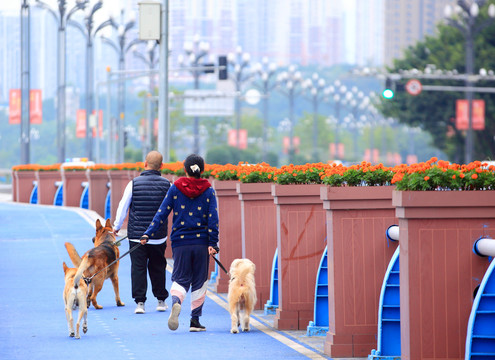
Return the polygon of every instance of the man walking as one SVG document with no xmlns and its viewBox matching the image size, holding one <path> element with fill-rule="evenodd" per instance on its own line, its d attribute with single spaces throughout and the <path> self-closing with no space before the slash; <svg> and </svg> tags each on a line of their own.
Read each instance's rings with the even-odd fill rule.
<svg viewBox="0 0 495 360">
<path fill-rule="evenodd" d="M 165 285 L 166 277 L 165 273 L 167 264 L 165 256 L 167 233 L 167 223 L 163 224 L 158 231 L 151 235 L 148 243 L 140 242 L 141 236 L 150 224 L 171 185 L 169 181 L 161 176 L 160 171 L 163 159 L 161 154 L 156 151 L 152 151 L 147 154 L 144 165 L 145 169 L 140 175 L 128 183 L 118 207 L 114 224 L 114 232 L 118 233 L 128 213 L 128 221 L 127 234 L 129 241 L 129 248 L 139 247 L 130 253 L 131 265 L 132 296 L 137 304 L 135 314 L 144 314 L 147 289 L 147 272 L 151 281 L 153 295 L 158 299 L 157 311 L 167 311 L 165 300 L 169 295 Z"/>
</svg>

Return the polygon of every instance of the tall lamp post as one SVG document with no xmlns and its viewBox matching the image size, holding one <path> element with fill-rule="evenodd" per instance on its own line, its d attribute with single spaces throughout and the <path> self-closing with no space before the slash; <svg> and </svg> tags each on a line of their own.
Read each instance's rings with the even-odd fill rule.
<svg viewBox="0 0 495 360">
<path fill-rule="evenodd" d="M 183 67 L 187 67 L 194 80 L 194 89 L 199 90 L 199 84 L 200 76 L 205 73 L 203 61 L 208 54 L 210 46 L 208 42 L 200 41 L 200 37 L 196 34 L 194 37 L 192 42 L 184 42 L 184 51 L 187 56 L 188 61 L 187 66 L 183 55 L 178 56 L 179 65 Z M 199 117 L 194 115 L 194 122 L 193 129 L 194 139 L 193 152 L 198 155 L 200 151 L 199 141 L 200 139 L 199 128 Z"/>
<path fill-rule="evenodd" d="M 344 95 L 346 94 L 347 88 L 346 86 L 342 84 L 339 80 L 336 80 L 333 85 L 330 86 L 328 91 L 334 102 L 335 106 L 334 113 L 335 111 L 336 125 L 335 135 L 336 157 L 337 161 L 340 157 L 339 145 L 340 143 L 340 136 L 341 110 L 341 105 L 346 105 L 346 99 Z"/>
<path fill-rule="evenodd" d="M 302 77 L 301 72 L 296 70 L 296 66 L 292 65 L 287 69 L 289 70 L 283 72 L 278 75 L 277 79 L 279 84 L 279 88 L 284 95 L 288 97 L 289 101 L 289 120 L 290 124 L 289 133 L 289 163 L 293 163 L 295 150 L 294 147 L 293 137 L 294 125 L 295 120 L 294 117 L 294 109 L 295 97 L 302 92 L 302 85 L 303 81 Z M 285 85 L 285 88 L 281 87 Z"/>
<path fill-rule="evenodd" d="M 242 53 L 242 47 L 237 46 L 236 53 L 229 53 L 227 56 L 227 63 L 233 67 L 233 73 L 229 72 L 229 77 L 234 81 L 236 93 L 235 103 L 236 129 L 236 147 L 240 149 L 240 137 L 241 115 L 241 99 L 242 87 L 244 83 L 248 81 L 256 73 L 252 72 L 247 72 L 249 66 L 250 60 L 250 56 L 247 52 Z"/>
<path fill-rule="evenodd" d="M 261 83 L 259 87 L 262 91 L 263 103 L 263 120 L 262 155 L 262 161 L 265 162 L 267 161 L 268 146 L 268 140 L 269 116 L 269 93 L 278 85 L 274 80 L 277 69 L 276 63 L 269 63 L 267 58 L 263 56 L 262 62 L 255 65 L 255 69 L 259 76 Z"/>
<path fill-rule="evenodd" d="M 148 96 L 153 96 L 155 86 L 153 70 L 157 67 L 159 60 L 156 50 L 158 46 L 158 42 L 151 40 L 150 39 L 147 43 L 145 52 L 146 56 L 139 52 L 135 50 L 133 51 L 133 55 L 142 60 L 147 66 L 150 72 L 149 79 L 149 85 Z M 145 146 L 143 146 L 143 157 L 150 151 L 152 146 L 151 135 L 152 123 L 154 118 L 154 114 L 153 107 L 148 100 L 147 113 L 147 120 L 145 128 Z"/>
<path fill-rule="evenodd" d="M 29 97 L 30 89 L 30 9 L 28 0 L 23 0 L 21 7 L 21 132 L 20 136 L 21 150 L 21 164 L 28 164 L 30 161 L 30 120 L 29 116 L 30 110 L 30 95 Z"/>
<path fill-rule="evenodd" d="M 94 110 L 94 61 L 93 42 L 98 32 L 107 26 L 112 25 L 113 21 L 112 19 L 106 20 L 94 29 L 94 15 L 103 5 L 102 0 L 98 0 L 93 6 L 88 6 L 85 13 L 84 26 L 74 21 L 69 21 L 69 25 L 76 26 L 82 32 L 86 39 L 86 118 L 86 155 L 90 160 L 93 159 L 92 129 L 90 121 L 91 116 Z"/>
<path fill-rule="evenodd" d="M 57 100 L 58 104 L 57 109 L 57 158 L 60 163 L 65 161 L 65 138 L 66 116 L 66 29 L 68 21 L 77 10 L 84 9 L 88 1 L 89 0 L 76 0 L 75 4 L 71 9 L 67 11 L 67 0 L 58 0 L 58 6 L 56 10 L 46 3 L 40 0 L 36 0 L 36 4 L 53 15 L 58 24 L 57 57 Z"/>
<path fill-rule="evenodd" d="M 117 31 L 117 44 L 108 38 L 102 37 L 103 41 L 111 46 L 118 53 L 119 61 L 118 102 L 118 113 L 119 111 L 117 122 L 118 142 L 117 157 L 117 161 L 121 163 L 124 162 L 124 128 L 125 106 L 125 57 L 128 51 L 132 48 L 134 44 L 141 42 L 143 40 L 135 39 L 128 43 L 127 42 L 127 34 L 134 26 L 136 22 L 133 13 L 127 21 L 124 20 L 124 8 L 121 11 L 121 17 L 120 24 L 116 24 L 116 22 L 112 20 L 112 25 Z"/>
<path fill-rule="evenodd" d="M 312 136 L 313 148 L 313 161 L 317 162 L 319 158 L 318 149 L 318 111 L 319 103 L 330 93 L 330 89 L 325 88 L 326 83 L 324 79 L 319 78 L 318 74 L 314 73 L 311 79 L 307 79 L 303 84 L 303 88 L 309 89 L 310 93 L 310 98 L 312 102 L 313 108 L 313 132 Z"/>
<path fill-rule="evenodd" d="M 474 61 L 475 57 L 474 42 L 476 35 L 493 22 L 495 15 L 495 4 L 490 4 L 488 8 L 488 18 L 481 22 L 476 22 L 481 8 L 488 1 L 484 0 L 473 0 L 469 2 L 465 0 L 458 0 L 456 5 L 453 11 L 452 6 L 447 5 L 444 12 L 448 24 L 460 30 L 465 38 L 465 64 L 467 77 L 465 82 L 466 86 L 466 96 L 468 103 L 468 129 L 466 138 L 465 153 L 465 163 L 473 162 L 473 150 L 474 146 L 473 133 L 473 110 L 472 106 L 473 98 L 473 84 L 472 77 L 474 73 Z M 456 16 L 452 16 L 454 11 Z"/>
</svg>

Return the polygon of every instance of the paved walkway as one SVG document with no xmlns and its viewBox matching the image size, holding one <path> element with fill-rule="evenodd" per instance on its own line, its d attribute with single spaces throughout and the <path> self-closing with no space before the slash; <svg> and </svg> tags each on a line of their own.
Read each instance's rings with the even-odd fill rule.
<svg viewBox="0 0 495 360">
<path fill-rule="evenodd" d="M 0 277 L 0 359 L 108 359 L 191 359 L 195 358 L 212 359 L 328 359 L 322 352 L 325 337 L 307 337 L 304 331 L 281 332 L 271 327 L 272 319 L 259 311 L 253 316 L 252 331 L 248 333 L 230 334 L 230 317 L 226 308 L 226 294 L 219 294 L 209 291 L 201 320 L 208 329 L 203 333 L 192 333 L 188 332 L 190 297 L 185 300 L 178 330 L 173 332 L 168 329 L 167 322 L 169 311 L 162 313 L 155 311 L 156 302 L 149 289 L 146 315 L 137 315 L 133 313 L 135 305 L 130 295 L 130 269 L 129 256 L 121 260 L 119 273 L 121 298 L 126 303 L 125 307 L 116 307 L 111 283 L 107 280 L 98 298 L 103 310 L 90 309 L 88 316 L 88 332 L 79 339 L 69 338 L 62 297 L 64 282 L 62 262 L 71 263 L 63 245 L 65 241 L 72 242 L 81 255 L 92 246 L 91 239 L 94 235 L 94 224 L 97 213 L 80 209 L 12 203 L 10 193 L 0 192 Z M 167 287 L 170 286 L 170 267 L 167 273 Z M 128 245 L 124 242 L 120 252 L 128 250 Z"/>
</svg>

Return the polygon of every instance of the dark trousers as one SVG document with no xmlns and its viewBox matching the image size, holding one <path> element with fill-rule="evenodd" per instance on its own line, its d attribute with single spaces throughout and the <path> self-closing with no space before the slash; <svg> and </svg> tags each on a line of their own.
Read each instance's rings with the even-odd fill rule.
<svg viewBox="0 0 495 360">
<path fill-rule="evenodd" d="M 175 283 L 181 286 L 186 293 L 191 289 L 191 316 L 201 316 L 203 304 L 205 299 L 207 287 L 209 260 L 208 245 L 189 245 L 187 246 L 180 246 L 173 248 L 173 252 L 174 266 L 172 274 L 172 296 L 174 292 Z M 182 302 L 185 293 L 178 296 Z"/>
<path fill-rule="evenodd" d="M 130 249 L 136 246 L 140 247 L 130 252 L 131 264 L 131 272 L 132 296 L 136 303 L 146 301 L 147 285 L 147 272 L 151 281 L 153 295 L 159 300 L 165 300 L 169 295 L 166 289 L 166 274 L 165 274 L 167 263 L 165 256 L 166 242 L 158 245 L 153 245 L 147 244 L 143 246 L 136 242 L 129 241 Z"/>
</svg>

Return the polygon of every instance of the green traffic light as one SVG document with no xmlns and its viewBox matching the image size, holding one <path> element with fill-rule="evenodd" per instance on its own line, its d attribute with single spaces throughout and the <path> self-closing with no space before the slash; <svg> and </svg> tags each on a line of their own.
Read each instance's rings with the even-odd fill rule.
<svg viewBox="0 0 495 360">
<path fill-rule="evenodd" d="M 386 89 L 382 92 L 382 96 L 386 99 L 392 99 L 394 96 L 394 92 L 390 89 Z"/>
</svg>

